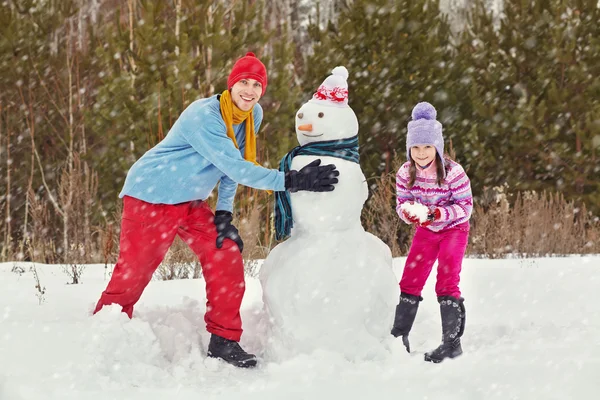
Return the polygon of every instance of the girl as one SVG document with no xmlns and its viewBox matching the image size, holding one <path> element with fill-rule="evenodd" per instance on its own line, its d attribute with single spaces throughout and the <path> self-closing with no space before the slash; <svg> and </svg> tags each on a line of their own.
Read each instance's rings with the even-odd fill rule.
<svg viewBox="0 0 600 400">
<path fill-rule="evenodd" d="M 442 124 L 436 120 L 437 111 L 430 103 L 423 102 L 416 105 L 412 113 L 413 120 L 408 123 L 407 154 L 409 161 L 400 167 L 396 177 L 397 199 L 397 213 L 404 222 L 416 225 L 416 230 L 400 283 L 400 299 L 396 312 L 392 334 L 396 337 L 401 336 L 406 349 L 410 352 L 408 336 L 413 324 L 421 297 L 422 290 L 436 260 L 438 261 L 436 292 L 440 308 L 442 324 L 442 342 L 439 347 L 425 355 L 425 361 L 438 363 L 447 358 L 453 358 L 462 354 L 460 339 L 464 331 L 465 321 L 465 310 L 459 287 L 461 265 L 468 242 L 469 220 L 472 210 L 472 197 L 469 178 L 458 163 L 444 157 L 443 148 Z M 428 208 L 427 219 L 423 221 L 408 209 L 405 203 L 418 203 Z"/>
</svg>

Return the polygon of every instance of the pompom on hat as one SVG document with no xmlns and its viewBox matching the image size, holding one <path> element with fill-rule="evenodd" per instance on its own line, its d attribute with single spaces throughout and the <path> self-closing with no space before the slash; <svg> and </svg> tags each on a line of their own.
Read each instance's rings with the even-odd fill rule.
<svg viewBox="0 0 600 400">
<path fill-rule="evenodd" d="M 331 75 L 327 77 L 319 87 L 309 102 L 327 106 L 342 107 L 348 107 L 348 85 L 347 81 L 349 74 L 347 69 L 343 66 L 337 66 L 331 71 Z"/>
<path fill-rule="evenodd" d="M 434 146 L 442 162 L 445 178 L 444 145 L 444 141 L 442 133 L 442 124 L 436 120 L 437 112 L 433 105 L 427 102 L 420 102 L 412 109 L 412 120 L 408 124 L 408 131 L 406 144 L 407 154 L 407 159 L 411 160 L 410 150 L 412 146 L 425 145 L 430 145 Z"/>
<path fill-rule="evenodd" d="M 268 81 L 267 76 L 267 71 L 265 65 L 258 59 L 254 53 L 248 52 L 245 56 L 237 60 L 232 69 L 227 82 L 227 87 L 229 91 L 234 84 L 243 79 L 254 79 L 261 83 L 262 87 L 261 97 L 265 93 Z"/>
</svg>

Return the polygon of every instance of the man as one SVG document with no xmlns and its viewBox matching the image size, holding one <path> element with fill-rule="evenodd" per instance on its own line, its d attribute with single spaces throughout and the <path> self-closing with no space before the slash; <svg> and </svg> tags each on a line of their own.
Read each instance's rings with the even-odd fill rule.
<svg viewBox="0 0 600 400">
<path fill-rule="evenodd" d="M 242 333 L 240 307 L 245 288 L 242 253 L 243 243 L 236 228 L 231 224 L 233 203 L 237 185 L 241 184 L 258 189 L 278 191 L 332 191 L 339 175 L 334 165 L 320 166 L 320 159 L 297 171 L 283 172 L 262 167 L 256 163 L 256 133 L 261 125 L 263 114 L 258 102 L 265 92 L 267 85 L 267 72 L 263 63 L 252 53 L 248 53 L 234 64 L 227 82 L 227 90 L 218 95 L 196 101 L 186 108 L 163 140 L 134 163 L 128 174 L 120 196 L 124 203 L 122 218 L 119 256 L 110 281 L 97 304 L 94 313 L 98 312 L 104 305 L 119 304 L 131 319 L 134 306 L 178 234 L 199 257 L 206 283 L 207 301 L 205 319 L 208 331 L 211 335 L 208 351 L 209 356 L 219 358 L 238 367 L 251 367 L 256 365 L 256 357 L 244 351 L 238 344 Z M 205 201 L 219 182 L 216 210 L 214 214 Z"/>
</svg>

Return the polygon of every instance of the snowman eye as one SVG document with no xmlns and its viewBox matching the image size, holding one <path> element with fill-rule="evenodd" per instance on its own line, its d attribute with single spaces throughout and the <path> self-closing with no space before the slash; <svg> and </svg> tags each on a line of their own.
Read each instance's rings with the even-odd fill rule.
<svg viewBox="0 0 600 400">
<path fill-rule="evenodd" d="M 325 115 L 324 114 L 323 112 L 319 112 L 318 117 L 321 118 Z"/>
<path fill-rule="evenodd" d="M 303 113 L 298 113 L 297 117 L 300 119 L 304 118 L 303 117 Z"/>
</svg>

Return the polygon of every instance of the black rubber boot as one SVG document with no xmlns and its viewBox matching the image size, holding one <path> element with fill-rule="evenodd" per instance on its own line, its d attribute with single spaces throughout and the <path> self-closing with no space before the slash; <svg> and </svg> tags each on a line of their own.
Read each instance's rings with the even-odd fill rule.
<svg viewBox="0 0 600 400">
<path fill-rule="evenodd" d="M 442 342 L 439 347 L 431 352 L 425 354 L 424 361 L 439 363 L 445 359 L 458 357 L 462 354 L 461 339 L 464 332 L 466 314 L 463 298 L 457 298 L 450 296 L 441 296 L 437 298 L 440 305 L 440 309 L 442 324 Z"/>
<path fill-rule="evenodd" d="M 410 346 L 408 338 L 408 335 L 412 327 L 416 317 L 416 314 L 418 310 L 419 302 L 424 299 L 420 296 L 416 296 L 402 292 L 400 296 L 399 303 L 396 308 L 394 323 L 391 333 L 394 337 L 402 336 L 403 343 L 409 353 L 410 353 Z"/>
<path fill-rule="evenodd" d="M 221 359 L 228 363 L 241 368 L 248 368 L 256 366 L 257 362 L 256 356 L 248 353 L 241 348 L 238 342 L 226 339 L 212 333 L 208 349 L 208 356 Z"/>
</svg>

